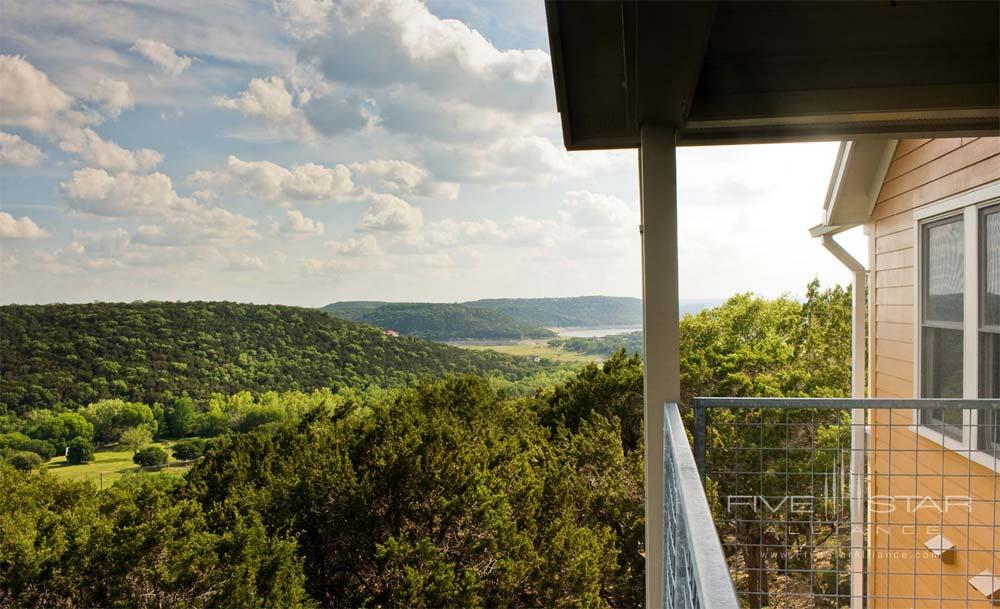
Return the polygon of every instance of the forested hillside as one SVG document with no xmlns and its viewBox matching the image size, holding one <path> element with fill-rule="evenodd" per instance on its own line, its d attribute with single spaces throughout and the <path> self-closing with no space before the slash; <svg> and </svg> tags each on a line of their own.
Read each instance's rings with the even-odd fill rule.
<svg viewBox="0 0 1000 609">
<path fill-rule="evenodd" d="M 523 322 L 544 327 L 636 326 L 642 323 L 642 305 L 640 299 L 627 297 L 584 296 L 582 297 L 518 299 L 488 299 L 465 302 L 467 306 L 492 310 Z"/>
<path fill-rule="evenodd" d="M 590 355 L 606 357 L 619 350 L 623 350 L 630 354 L 641 354 L 643 349 L 643 335 L 641 331 L 597 337 L 582 337 L 560 338 L 549 341 L 550 345 L 560 347 L 568 351 Z"/>
<path fill-rule="evenodd" d="M 108 397 L 153 404 L 182 394 L 202 400 L 214 393 L 308 390 L 327 387 L 408 384 L 419 377 L 452 373 L 498 374 L 509 379 L 519 379 L 551 366 L 491 352 L 473 352 L 414 338 L 387 336 L 378 328 L 337 319 L 318 310 L 295 307 L 214 302 L 144 302 L 0 307 L 0 413 L 54 407 L 77 408 Z"/>
<path fill-rule="evenodd" d="M 337 317 L 366 323 L 399 332 L 403 334 L 439 341 L 456 340 L 514 340 L 553 337 L 554 333 L 544 328 L 531 325 L 488 309 L 481 309 L 455 303 L 377 303 L 364 301 L 328 304 L 323 310 Z"/>
<path fill-rule="evenodd" d="M 208 412 L 246 423 L 252 413 L 280 409 L 288 415 L 258 426 L 240 425 L 222 434 L 182 480 L 155 474 L 129 475 L 104 492 L 41 472 L 19 472 L 0 462 L 0 582 L 0 607 L 59 607 L 156 606 L 212 608 L 419 607 L 441 609 L 580 607 L 627 609 L 641 606 L 644 598 L 642 458 L 643 379 L 640 358 L 618 352 L 601 365 L 587 365 L 572 379 L 529 396 L 513 397 L 477 377 L 456 377 L 388 390 L 217 399 Z M 842 396 L 850 393 L 850 290 L 821 290 L 814 282 L 805 302 L 738 295 L 720 307 L 683 318 L 679 327 L 683 408 L 697 395 L 772 396 Z M 768 546 L 763 561 L 781 562 L 794 590 L 808 585 L 818 568 L 829 568 L 831 557 L 804 554 L 737 530 L 734 518 L 713 498 L 721 534 L 740 539 L 743 565 Z M 710 459 L 737 459 L 726 452 L 729 446 L 749 446 L 760 430 L 720 416 L 711 418 Z M 787 452 L 752 462 L 764 475 L 787 470 Z M 102 410 L 128 415 L 128 405 L 100 404 L 84 413 L 100 425 Z M 845 430 L 833 420 L 810 422 L 822 438 Z M 800 477 L 785 492 L 804 496 L 814 491 L 812 478 Z M 250 330 L 227 324 L 230 333 L 266 332 L 263 319 Z M 818 530 L 796 527 L 795 535 L 833 534 L 820 523 Z M 38 335 L 43 319 L 17 317 Z M 273 324 L 281 311 L 304 316 L 299 309 L 279 308 L 264 319 Z M 791 415 L 777 410 L 772 417 L 776 428 Z M 119 315 L 144 318 L 124 305 Z M 786 534 L 779 543 L 799 543 Z M 74 344 L 67 336 L 55 344 Z"/>
</svg>

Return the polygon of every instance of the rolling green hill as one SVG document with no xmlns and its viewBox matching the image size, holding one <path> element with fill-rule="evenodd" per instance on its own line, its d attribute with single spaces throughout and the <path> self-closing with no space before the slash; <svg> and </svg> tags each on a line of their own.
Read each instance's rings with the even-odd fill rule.
<svg viewBox="0 0 1000 609">
<path fill-rule="evenodd" d="M 322 309 L 335 316 L 394 330 L 406 335 L 441 341 L 454 340 L 512 340 L 554 337 L 554 333 L 544 328 L 534 326 L 486 308 L 478 308 L 455 303 L 375 303 L 368 301 L 335 303 L 327 306 Z"/>
<path fill-rule="evenodd" d="M 582 297 L 513 299 L 486 299 L 462 303 L 468 306 L 494 311 L 525 323 L 545 327 L 637 326 L 642 324 L 642 299 L 628 297 L 582 296 Z"/>
<path fill-rule="evenodd" d="M 346 301 L 326 305 L 323 310 L 340 318 L 364 322 L 398 331 L 405 334 L 438 340 L 505 340 L 527 338 L 545 338 L 553 335 L 544 328 L 559 327 L 637 326 L 641 324 L 641 299 L 622 297 L 587 296 L 583 297 L 524 299 L 490 299 L 456 303 L 395 303 L 375 301 Z"/>
<path fill-rule="evenodd" d="M 306 390 L 327 387 L 407 384 L 419 377 L 456 373 L 498 374 L 515 381 L 555 365 L 489 352 L 474 352 L 415 338 L 391 337 L 375 327 L 337 319 L 316 309 L 225 302 L 56 304 L 0 306 L 0 414 L 61 405 L 72 408 L 111 397 L 148 403 L 161 401 L 172 394 L 204 399 L 217 392 Z"/>
</svg>

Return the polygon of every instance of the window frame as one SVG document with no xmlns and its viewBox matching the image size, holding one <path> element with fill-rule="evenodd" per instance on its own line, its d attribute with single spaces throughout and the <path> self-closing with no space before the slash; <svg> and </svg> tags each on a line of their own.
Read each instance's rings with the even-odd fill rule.
<svg viewBox="0 0 1000 609">
<path fill-rule="evenodd" d="M 914 351 L 913 374 L 913 395 L 923 397 L 923 344 L 924 314 L 923 294 L 924 250 L 924 228 L 937 222 L 961 216 L 963 223 L 964 270 L 963 317 L 963 399 L 978 399 L 980 390 L 979 367 L 979 347 L 982 324 L 981 261 L 985 246 L 980 244 L 980 236 L 986 233 L 979 228 L 985 209 L 1000 204 L 1000 179 L 914 210 L 912 227 L 914 255 L 913 276 L 913 339 Z M 964 410 L 961 439 L 955 438 L 921 424 L 921 409 L 913 409 L 911 430 L 984 466 L 1000 473 L 1000 451 L 988 452 L 980 447 L 979 410 Z"/>
<path fill-rule="evenodd" d="M 965 213 L 960 209 L 921 221 L 918 228 L 916 256 L 919 261 L 919 289 L 915 303 L 920 302 L 914 308 L 920 314 L 914 318 L 918 326 L 919 342 L 919 376 L 917 394 L 924 398 L 926 374 L 925 363 L 923 355 L 927 329 L 947 330 L 961 333 L 963 344 L 963 361 L 962 372 L 963 380 L 962 397 L 965 397 L 964 379 L 966 374 L 965 359 L 967 355 L 964 348 L 966 316 L 965 304 L 968 283 L 965 279 L 969 267 L 967 242 L 968 238 Z M 962 232 L 963 262 L 962 268 L 963 280 L 962 292 L 963 300 L 962 321 L 928 320 L 926 313 L 926 295 L 923 289 L 929 261 L 929 251 L 927 239 L 931 229 L 953 223 L 960 223 Z M 945 422 L 943 416 L 940 422 L 925 421 L 926 409 L 918 411 L 919 425 L 935 433 L 960 442 L 966 442 L 964 435 L 969 423 L 964 416 L 957 430 Z M 949 432 L 949 428 L 957 432 L 957 436 Z"/>
</svg>

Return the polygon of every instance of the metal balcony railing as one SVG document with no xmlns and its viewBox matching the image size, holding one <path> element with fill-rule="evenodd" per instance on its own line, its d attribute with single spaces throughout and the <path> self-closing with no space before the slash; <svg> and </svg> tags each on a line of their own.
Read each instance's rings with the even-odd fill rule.
<svg viewBox="0 0 1000 609">
<path fill-rule="evenodd" d="M 667 502 L 678 501 L 685 505 L 667 508 L 667 553 L 676 581 L 666 586 L 688 591 L 697 601 L 666 606 L 691 607 L 732 607 L 730 599 L 706 598 L 704 591 L 719 582 L 718 553 L 722 553 L 741 608 L 776 608 L 987 607 L 1000 598 L 1000 405 L 1000 400 L 947 400 L 695 398 L 691 421 L 695 457 L 705 494 L 684 486 L 690 472 L 683 469 L 683 455 L 671 457 L 671 450 L 683 452 L 680 412 L 667 405 Z M 697 531 L 711 522 L 720 538 Z M 670 547 L 692 542 L 692 534 L 699 540 L 693 549 Z M 690 565 L 678 554 L 691 550 Z M 695 494 L 704 502 L 687 508 Z M 713 567 L 702 574 L 702 559 Z M 687 537 L 676 531 L 686 527 Z"/>
<path fill-rule="evenodd" d="M 725 556 L 716 534 L 711 509 L 704 493 L 698 471 L 677 404 L 668 402 L 665 406 L 664 432 L 664 606 L 673 609 L 739 609 Z"/>
</svg>

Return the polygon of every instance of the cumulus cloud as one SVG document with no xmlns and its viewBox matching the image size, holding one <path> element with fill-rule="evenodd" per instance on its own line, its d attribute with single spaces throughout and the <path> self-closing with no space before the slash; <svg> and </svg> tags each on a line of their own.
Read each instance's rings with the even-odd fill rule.
<svg viewBox="0 0 1000 609">
<path fill-rule="evenodd" d="M 190 57 L 179 55 L 174 48 L 162 42 L 149 39 L 138 39 L 130 49 L 141 55 L 149 61 L 159 67 L 164 73 L 174 77 L 178 76 L 191 66 L 192 61 Z"/>
<path fill-rule="evenodd" d="M 113 142 L 105 140 L 90 128 L 68 130 L 64 134 L 59 146 L 62 150 L 79 156 L 86 165 L 112 171 L 139 172 L 146 172 L 151 170 L 162 162 L 164 156 L 157 151 L 145 148 L 133 151 L 124 148 Z"/>
<path fill-rule="evenodd" d="M 0 55 L 0 124 L 23 127 L 36 132 L 46 132 L 51 130 L 57 125 L 71 119 L 80 120 L 81 116 L 70 116 L 73 103 L 73 98 L 65 93 L 57 86 L 51 82 L 46 74 L 37 69 L 22 57 L 7 55 Z"/>
<path fill-rule="evenodd" d="M 284 79 L 273 75 L 270 79 L 253 78 L 246 89 L 235 98 L 219 97 L 214 101 L 217 106 L 238 111 L 244 116 L 252 117 L 257 116 L 272 120 L 278 120 L 285 119 L 293 113 L 293 101 L 292 94 L 286 89 Z"/>
<path fill-rule="evenodd" d="M 566 193 L 559 211 L 560 215 L 564 222 L 575 227 L 605 231 L 619 231 L 637 227 L 638 215 L 636 211 L 631 209 L 620 199 L 613 196 L 591 192 L 586 190 L 579 190 Z"/>
<path fill-rule="evenodd" d="M 452 154 L 459 159 L 463 170 L 471 179 L 487 182 L 496 182 L 508 185 L 520 185 L 550 182 L 557 179 L 585 175 L 597 159 L 595 155 L 584 157 L 578 155 L 572 156 L 563 148 L 547 138 L 535 135 L 513 135 L 509 137 L 502 137 L 483 147 L 467 150 L 462 154 L 462 148 L 452 150 Z"/>
<path fill-rule="evenodd" d="M 363 215 L 359 225 L 364 229 L 391 232 L 410 232 L 418 230 L 423 224 L 422 211 L 394 195 L 373 193 L 369 196 L 373 202 Z"/>
<path fill-rule="evenodd" d="M 239 112 L 243 117 L 263 119 L 269 126 L 290 137 L 312 141 L 315 136 L 313 128 L 304 116 L 302 108 L 296 105 L 294 95 L 286 86 L 285 80 L 277 75 L 266 79 L 258 78 L 252 79 L 245 89 L 235 97 L 217 97 L 213 100 L 216 106 Z M 309 91 L 300 91 L 297 96 L 300 102 L 308 100 L 311 94 Z"/>
<path fill-rule="evenodd" d="M 122 228 L 112 228 L 114 229 L 91 231 L 73 231 L 73 240 L 69 248 L 79 253 L 86 253 L 96 257 L 109 258 L 118 257 L 125 253 L 132 241 L 132 234 Z"/>
<path fill-rule="evenodd" d="M 357 238 L 352 238 L 340 241 L 333 241 L 327 242 L 327 246 L 334 252 L 339 255 L 351 257 L 361 257 L 376 256 L 382 254 L 376 239 L 373 235 L 364 235 Z"/>
<path fill-rule="evenodd" d="M 102 108 L 109 116 L 116 117 L 125 109 L 130 109 L 134 107 L 134 99 L 129 86 L 127 82 L 106 78 L 100 78 L 95 84 L 89 97 L 99 103 Z"/>
<path fill-rule="evenodd" d="M 344 258 L 340 257 L 319 259 L 315 258 L 307 258 L 302 261 L 301 266 L 304 273 L 312 275 L 326 275 L 335 276 L 360 270 L 361 266 L 358 259 L 348 257 Z"/>
<path fill-rule="evenodd" d="M 460 188 L 459 184 L 452 182 L 440 182 L 432 179 L 429 172 L 422 167 L 406 161 L 377 159 L 361 163 L 352 163 L 349 168 L 357 174 L 374 182 L 379 188 L 407 195 L 411 195 L 452 199 L 457 198 Z"/>
<path fill-rule="evenodd" d="M 45 236 L 45 231 L 40 228 L 32 219 L 26 216 L 19 218 L 15 218 L 10 214 L 6 212 L 0 212 L 0 238 L 22 240 L 39 238 Z"/>
<path fill-rule="evenodd" d="M 287 211 L 285 222 L 281 225 L 279 231 L 283 234 L 294 236 L 318 236 L 324 234 L 324 227 L 322 222 L 306 217 L 302 212 L 292 209 Z"/>
<path fill-rule="evenodd" d="M 124 172 L 113 175 L 101 169 L 87 168 L 73 172 L 69 180 L 60 184 L 72 210 L 100 216 L 128 218 L 158 218 L 169 224 L 165 229 L 157 226 L 148 227 L 137 235 L 143 242 L 151 244 L 171 244 L 194 243 L 200 240 L 213 241 L 236 241 L 256 236 L 254 220 L 221 208 L 206 206 L 192 198 L 178 196 L 169 177 L 161 173 L 137 175 Z"/>
<path fill-rule="evenodd" d="M 311 0 L 290 0 L 276 3 L 291 31 L 305 40 L 301 56 L 316 63 L 327 79 L 367 87 L 382 87 L 407 82 L 463 95 L 484 104 L 523 108 L 549 103 L 550 62 L 547 54 L 540 50 L 499 50 L 479 32 L 456 20 L 442 19 L 434 15 L 419 0 L 351 0 L 339 3 L 315 2 Z"/>
<path fill-rule="evenodd" d="M 90 95 L 91 105 L 82 104 L 53 84 L 45 73 L 37 69 L 21 57 L 5 55 L 0 57 L 0 124 L 19 126 L 59 141 L 60 148 L 64 151 L 78 156 L 84 164 L 114 171 L 149 171 L 163 160 L 159 152 L 150 149 L 128 150 L 99 136 L 90 126 L 99 123 L 109 116 L 116 116 L 124 109 L 132 107 L 134 103 L 127 83 L 105 78 L 99 79 L 95 84 Z"/>
<path fill-rule="evenodd" d="M 229 261 L 228 268 L 232 270 L 243 271 L 259 271 L 264 269 L 265 265 L 263 259 L 258 256 L 244 254 L 233 257 Z"/>
<path fill-rule="evenodd" d="M 36 146 L 15 134 L 11 134 L 0 131 L 0 165 L 11 165 L 25 167 L 35 166 L 45 157 L 44 153 Z"/>
<path fill-rule="evenodd" d="M 287 168 L 268 161 L 244 161 L 234 156 L 229 156 L 225 166 L 212 170 L 200 170 L 191 175 L 188 180 L 192 185 L 213 192 L 226 189 L 272 203 L 283 203 L 289 200 L 312 202 L 332 201 L 357 198 L 360 194 L 353 184 L 350 170 L 346 166 L 339 164 L 331 167 L 310 163 L 294 166 Z"/>
</svg>

